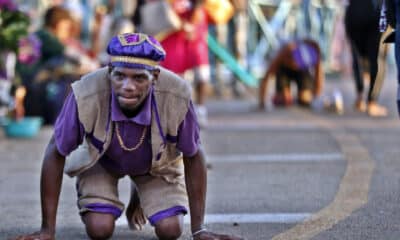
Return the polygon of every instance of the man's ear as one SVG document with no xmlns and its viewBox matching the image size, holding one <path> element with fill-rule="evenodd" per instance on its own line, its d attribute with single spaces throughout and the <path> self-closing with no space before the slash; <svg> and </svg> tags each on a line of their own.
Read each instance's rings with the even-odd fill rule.
<svg viewBox="0 0 400 240">
<path fill-rule="evenodd" d="M 151 71 L 153 72 L 151 72 L 153 76 L 153 82 L 154 84 L 156 80 L 157 81 L 160 74 L 160 69 L 158 68 L 155 69 Z"/>
</svg>

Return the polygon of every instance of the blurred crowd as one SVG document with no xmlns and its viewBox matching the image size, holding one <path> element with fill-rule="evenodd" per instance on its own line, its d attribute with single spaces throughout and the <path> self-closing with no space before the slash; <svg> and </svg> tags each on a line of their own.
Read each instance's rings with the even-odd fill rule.
<svg viewBox="0 0 400 240">
<path fill-rule="evenodd" d="M 357 2 L 366 5 L 364 1 L 328 0 L 275 0 L 255 1 L 237 0 L 223 1 L 225 10 L 212 17 L 218 8 L 206 9 L 219 0 L 168 0 L 181 21 L 178 29 L 153 33 L 167 51 L 167 58 L 163 65 L 188 79 L 192 79 L 196 97 L 196 108 L 200 121 L 205 123 L 207 118 L 205 103 L 210 90 L 221 96 L 227 88 L 236 96 L 240 96 L 246 87 L 239 77 L 232 74 L 232 68 L 243 68 L 261 81 L 271 76 L 266 76 L 269 68 L 274 59 L 288 43 L 310 39 L 318 45 L 318 60 L 323 68 L 319 70 L 325 73 L 358 71 L 355 75 L 355 110 L 366 111 L 365 103 L 377 102 L 379 90 L 382 80 L 374 81 L 377 69 L 370 72 L 371 86 L 368 94 L 364 97 L 362 74 L 369 71 L 353 64 L 353 69 L 348 68 L 360 52 L 354 38 L 348 41 L 349 33 L 355 32 L 356 27 L 345 26 L 346 10 Z M 0 105 L 13 110 L 15 117 L 28 116 L 41 116 L 49 125 L 54 122 L 68 92 L 70 83 L 78 79 L 82 75 L 107 64 L 108 60 L 105 47 L 110 38 L 114 35 L 127 32 L 142 32 L 148 29 L 146 23 L 150 16 L 150 26 L 161 25 L 158 14 L 147 16 L 144 11 L 150 11 L 148 6 L 158 0 L 31 0 L 0 0 L 1 14 L 4 18 L 6 11 L 19 11 L 28 16 L 29 22 L 24 37 L 12 41 L 19 43 L 16 49 L 0 49 L 0 79 L 12 79 L 11 86 L 0 80 Z M 207 36 L 217 39 L 220 45 L 235 59 L 236 63 L 226 64 L 217 58 L 215 52 L 210 52 L 207 43 Z M 367 16 L 371 22 L 379 21 L 380 3 L 372 7 L 371 14 L 350 14 L 354 18 L 349 22 L 364 24 L 360 18 Z M 318 87 L 317 95 L 311 97 L 308 105 L 314 106 L 318 105 L 313 99 L 321 101 L 322 83 Z M 382 116 L 387 114 L 383 107 L 376 104 L 375 112 L 371 110 L 370 115 Z M 380 50 L 380 33 L 376 30 L 376 37 L 377 51 L 386 52 L 378 55 L 386 58 L 387 48 Z M 312 56 L 312 52 L 302 51 L 301 44 L 299 50 L 292 50 L 302 58 Z M 260 91 L 260 105 L 263 109 L 266 95 Z M 11 92 L 11 101 L 4 92 Z M 303 67 L 305 71 L 310 71 L 310 66 Z M 8 68 L 15 65 L 15 71 Z M 380 1 L 366 1 L 371 3 Z"/>
</svg>

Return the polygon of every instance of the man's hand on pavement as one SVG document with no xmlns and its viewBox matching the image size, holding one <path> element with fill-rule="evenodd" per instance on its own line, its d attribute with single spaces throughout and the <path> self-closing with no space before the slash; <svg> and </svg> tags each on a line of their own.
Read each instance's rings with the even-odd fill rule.
<svg viewBox="0 0 400 240">
<path fill-rule="evenodd" d="M 13 239 L 9 239 L 12 240 L 55 240 L 55 237 L 50 234 L 42 232 L 35 232 L 35 233 L 27 235 L 21 236 L 19 236 Z"/>
</svg>

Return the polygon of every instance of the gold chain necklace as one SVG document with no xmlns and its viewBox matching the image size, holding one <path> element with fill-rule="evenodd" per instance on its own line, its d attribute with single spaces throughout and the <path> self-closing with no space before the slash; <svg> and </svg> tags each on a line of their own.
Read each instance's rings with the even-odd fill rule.
<svg viewBox="0 0 400 240">
<path fill-rule="evenodd" d="M 144 127 L 143 131 L 138 143 L 133 147 L 132 148 L 128 148 L 124 143 L 122 139 L 119 131 L 119 127 L 117 121 L 116 123 L 116 128 L 117 138 L 122 149 L 126 151 L 134 151 L 138 149 L 142 144 L 146 135 L 147 130 L 147 126 Z"/>
</svg>

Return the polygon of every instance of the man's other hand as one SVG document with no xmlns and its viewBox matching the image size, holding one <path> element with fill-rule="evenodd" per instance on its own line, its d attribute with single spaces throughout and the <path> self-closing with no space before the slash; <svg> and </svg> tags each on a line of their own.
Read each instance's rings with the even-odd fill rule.
<svg viewBox="0 0 400 240">
<path fill-rule="evenodd" d="M 193 237 L 193 240 L 244 240 L 243 238 L 230 235 L 218 234 L 212 232 L 206 231 L 205 231 L 198 234 Z"/>
<path fill-rule="evenodd" d="M 27 235 L 21 236 L 17 236 L 19 237 L 8 239 L 11 240 L 55 240 L 55 237 L 53 235 L 43 232 L 35 232 L 35 233 Z"/>
</svg>

